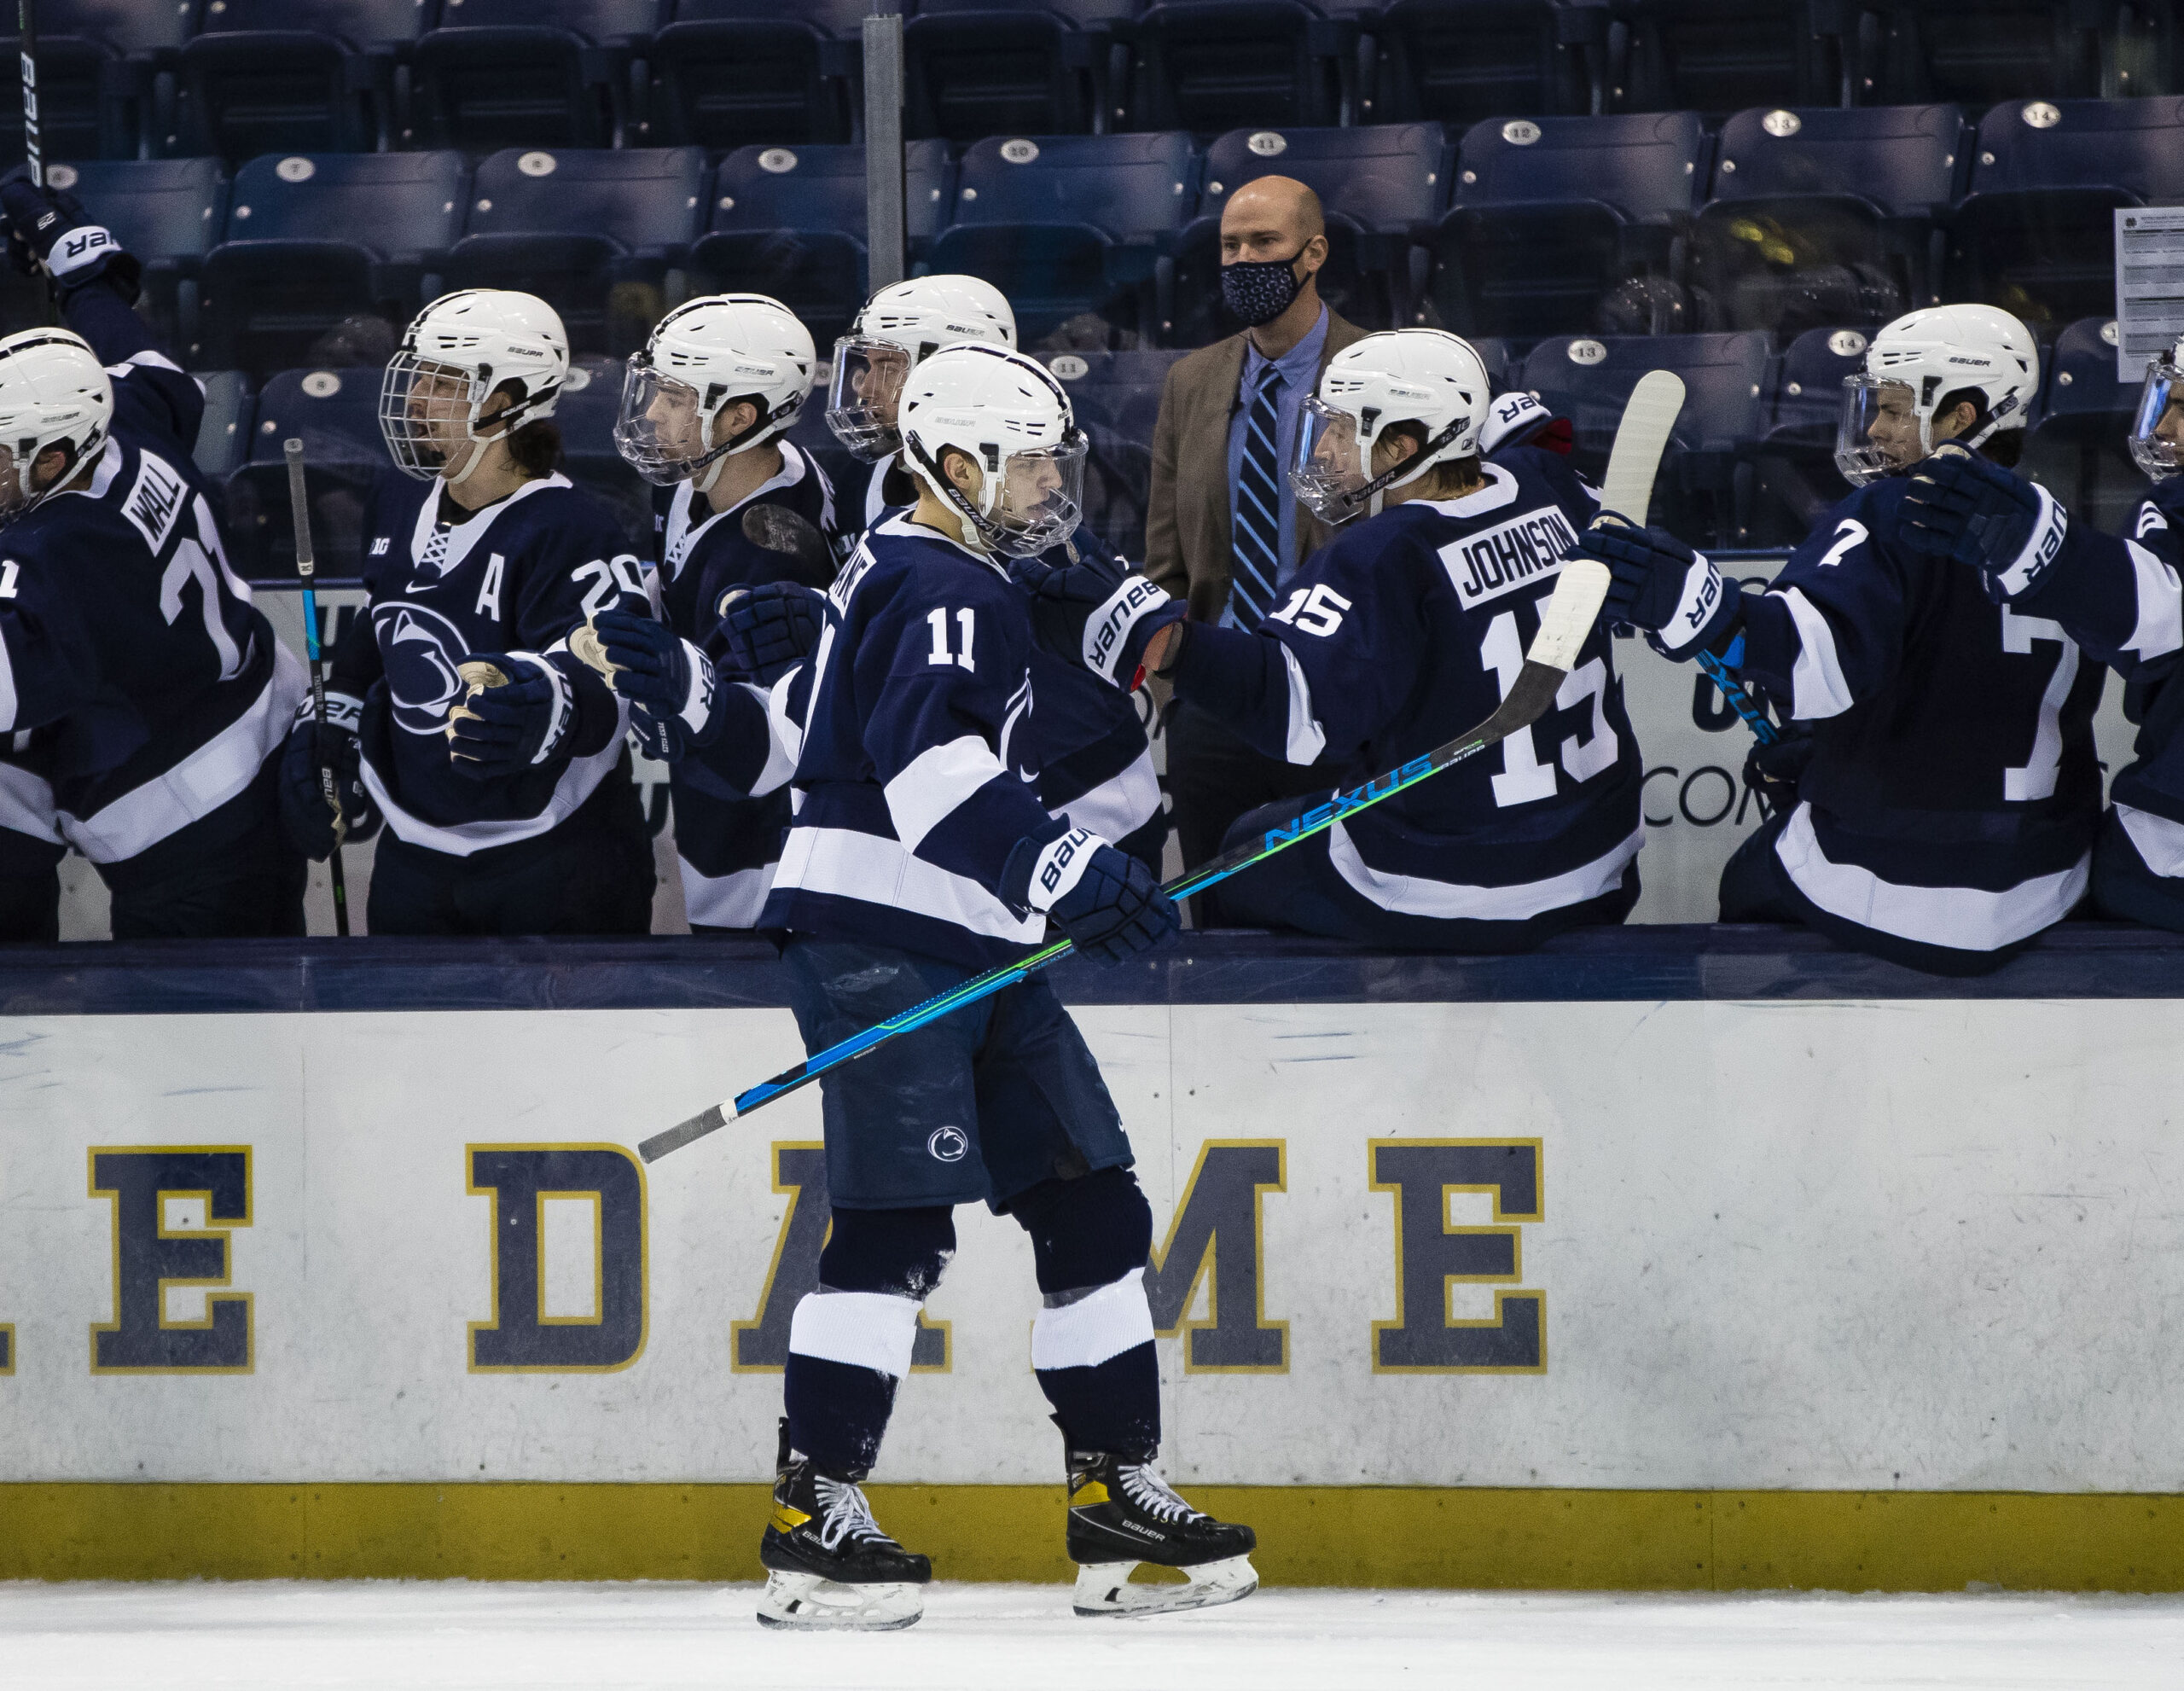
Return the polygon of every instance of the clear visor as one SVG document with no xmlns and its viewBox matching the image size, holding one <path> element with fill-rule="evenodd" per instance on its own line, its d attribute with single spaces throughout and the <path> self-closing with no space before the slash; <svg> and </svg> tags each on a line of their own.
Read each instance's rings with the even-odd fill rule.
<svg viewBox="0 0 2184 1691">
<path fill-rule="evenodd" d="M 978 528 L 989 549 L 1013 557 L 1034 557 L 1063 543 L 1077 529 L 1082 518 L 1088 442 L 1083 435 L 1074 431 L 1054 448 L 1019 450 L 1004 460 L 998 491 L 981 486 Z"/>
<path fill-rule="evenodd" d="M 2157 481 L 2175 474 L 2184 466 L 2184 375 L 2170 355 L 2150 362 L 2141 398 L 2129 441 L 2130 453 L 2142 472 Z"/>
<path fill-rule="evenodd" d="M 897 425 L 899 395 L 914 362 L 909 351 L 891 342 L 845 336 L 835 346 L 826 421 L 831 432 L 860 461 L 875 463 L 898 450 L 901 444 Z"/>
<path fill-rule="evenodd" d="M 638 355 L 629 358 L 613 439 L 619 456 L 648 481 L 658 485 L 672 485 L 695 474 L 712 455 L 708 427 L 717 420 L 705 415 L 698 391 L 685 382 L 661 375 Z"/>
<path fill-rule="evenodd" d="M 1883 381 L 1865 373 L 1844 377 L 1834 457 L 1838 469 L 1852 485 L 1862 485 L 1907 469 L 1930 454 L 1931 448 L 1930 418 L 1919 413 L 1914 389 L 1904 382 Z"/>
<path fill-rule="evenodd" d="M 380 421 L 382 434 L 395 464 L 406 474 L 424 480 L 436 477 L 473 439 L 476 408 L 484 397 L 482 383 L 471 370 L 423 359 L 407 351 L 398 353 L 386 366 L 380 398 Z"/>
<path fill-rule="evenodd" d="M 1324 521 L 1338 524 L 1359 513 L 1368 499 L 1363 491 L 1370 479 L 1354 415 L 1325 405 L 1316 396 L 1308 396 L 1304 402 L 1290 482 L 1295 495 Z"/>
</svg>

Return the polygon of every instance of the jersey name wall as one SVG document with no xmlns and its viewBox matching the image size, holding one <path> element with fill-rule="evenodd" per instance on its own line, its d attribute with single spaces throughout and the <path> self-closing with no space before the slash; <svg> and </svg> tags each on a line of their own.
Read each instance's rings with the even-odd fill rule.
<svg viewBox="0 0 2184 1691">
<path fill-rule="evenodd" d="M 2184 1491 L 2173 1266 L 2184 1246 L 2184 1153 L 2172 1129 L 2175 1009 L 2168 1002 L 1918 999 L 1911 1002 L 1099 1005 L 1077 1011 L 1134 1138 L 1156 1223 L 1151 1294 L 1171 1406 L 1165 1458 L 1180 1481 L 1264 1484 L 2145 1493 Z M 813 1093 L 646 1169 L 629 1148 L 707 1099 L 802 1055 L 786 1010 L 23 1016 L 0 1057 L 0 1481 L 757 1480 L 769 1476 L 788 1322 L 827 1229 Z M 1019 1229 L 964 1210 L 960 1255 L 930 1305 L 878 1480 L 1053 1484 L 1059 1456 L 1030 1367 L 1037 1296 Z"/>
</svg>

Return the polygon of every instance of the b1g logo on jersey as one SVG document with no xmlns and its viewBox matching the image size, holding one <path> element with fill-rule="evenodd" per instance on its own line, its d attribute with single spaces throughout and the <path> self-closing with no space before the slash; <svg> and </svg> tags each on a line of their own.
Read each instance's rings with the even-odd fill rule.
<svg viewBox="0 0 2184 1691">
<path fill-rule="evenodd" d="M 1548 507 L 1510 520 L 1439 549 L 1439 555 L 1466 609 L 1531 584 L 1559 572 L 1565 559 L 1576 549 L 1578 536 L 1560 508 Z"/>
<path fill-rule="evenodd" d="M 380 605 L 374 610 L 374 633 L 381 652 L 394 720 L 404 730 L 421 735 L 444 732 L 448 709 L 463 689 L 456 666 L 468 654 L 468 642 L 450 619 L 421 604 L 398 601 Z"/>
</svg>

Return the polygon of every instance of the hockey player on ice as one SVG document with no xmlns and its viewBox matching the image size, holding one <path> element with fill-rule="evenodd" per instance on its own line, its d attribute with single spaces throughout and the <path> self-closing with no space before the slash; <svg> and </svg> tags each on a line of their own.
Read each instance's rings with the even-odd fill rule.
<svg viewBox="0 0 2184 1691">
<path fill-rule="evenodd" d="M 1488 412 L 1487 374 L 1470 345 L 1440 330 L 1409 329 L 1368 336 L 1334 357 L 1305 410 L 1292 485 L 1336 536 L 1298 569 L 1285 601 L 1255 632 L 1189 621 L 1136 577 L 1095 607 L 1101 588 L 1029 563 L 1017 568 L 1051 613 L 1048 638 L 1081 645 L 1083 661 L 1126 688 L 1141 660 L 1173 679 L 1177 696 L 1217 716 L 1264 753 L 1307 765 L 1333 754 L 1363 776 L 1397 767 L 1490 716 L 1518 675 L 1545 603 L 1598 502 L 1560 455 L 1517 445 L 1482 463 L 1478 437 Z M 1237 920 L 1407 949 L 1498 953 L 1529 949 L 1571 926 L 1623 921 L 1639 894 L 1641 766 L 1605 631 L 1593 632 L 1548 716 L 1496 747 L 1298 844 L 1224 887 L 1224 909 Z M 1226 847 L 1258 836 L 1327 799 L 1324 793 L 1250 811 L 1232 826 Z"/>
<path fill-rule="evenodd" d="M 311 854 L 322 857 L 335 842 L 315 775 L 322 758 L 354 772 L 343 800 L 352 836 L 386 821 L 372 875 L 367 919 L 374 934 L 643 933 L 650 930 L 653 853 L 630 771 L 625 709 L 595 668 L 572 655 L 568 642 L 593 618 L 618 609 L 650 614 L 641 567 L 605 508 L 554 468 L 561 446 L 549 419 L 570 366 L 561 322 L 546 302 L 523 293 L 469 289 L 438 299 L 411 323 L 383 379 L 380 424 L 397 471 L 381 474 L 365 508 L 363 578 L 369 605 L 344 633 L 329 675 L 328 723 L 300 723 L 286 765 L 291 816 L 311 823 Z M 482 660 L 500 679 L 479 690 L 460 670 Z"/>
<path fill-rule="evenodd" d="M 704 706 L 717 688 L 753 677 L 707 673 L 723 655 L 717 636 L 723 602 L 738 590 L 783 580 L 822 588 L 833 580 L 838 540 L 834 490 L 817 463 L 781 437 L 799 414 L 811 387 L 816 355 L 808 329 L 778 302 L 760 294 L 695 298 L 671 311 L 628 362 L 614 438 L 620 456 L 655 486 L 656 577 L 662 619 L 636 610 L 613 610 L 598 619 L 597 630 L 647 750 L 669 764 L 674 833 L 687 914 L 694 933 L 751 930 L 763 908 L 790 816 L 785 787 L 753 799 L 741 747 L 719 741 L 725 715 Z"/>
<path fill-rule="evenodd" d="M 2013 616 L 2057 625 L 2090 655 L 2115 669 L 2125 683 L 2124 714 L 2139 727 L 2135 760 L 2116 775 L 2093 851 L 2092 896 L 2106 915 L 2184 931 L 2184 688 L 2175 677 L 2184 654 L 2184 341 L 2150 363 L 2129 445 L 2135 460 L 2155 484 L 2121 538 L 2069 520 L 2048 493 L 2002 467 L 1969 455 L 1938 453 L 1918 471 L 1906 500 L 1911 540 L 1975 571 L 1985 594 Z"/>
<path fill-rule="evenodd" d="M 0 187 L 17 262 L 49 273 L 69 328 L 32 329 L 0 340 L 0 729 L 19 736 L 44 727 L 31 753 L 41 768 L 10 767 L 0 790 L 24 808 L 0 817 L 25 844 L 3 867 L 46 938 L 53 849 L 33 783 L 49 780 L 58 830 L 93 863 L 111 892 L 114 938 L 301 935 L 304 865 L 280 826 L 277 754 L 305 684 L 301 665 L 277 641 L 228 561 L 192 447 L 205 404 L 201 390 L 161 352 L 134 310 L 140 266 L 72 195 L 34 186 L 20 167 Z"/>
<path fill-rule="evenodd" d="M 1811 735 L 1793 799 L 1740 847 L 1722 874 L 1721 913 L 1724 921 L 1804 921 L 1848 945 L 1934 973 L 1962 976 L 1988 972 L 2076 906 L 2086 891 L 2100 797 L 2090 723 L 2103 678 L 2058 623 L 1990 600 L 1976 578 L 1918 537 L 1920 490 L 1945 443 L 2003 466 L 2014 462 L 2038 379 L 2037 347 L 2018 319 L 1987 305 L 1954 305 L 1910 312 L 1881 329 L 1869 346 L 1865 372 L 1845 379 L 1836 457 L 1855 490 L 1823 516 L 1763 594 L 1749 595 L 1685 543 L 1658 529 L 1595 530 L 1585 546 L 1615 573 L 1603 617 L 1646 629 L 1655 649 L 1675 661 L 1711 651 Z M 2069 526 L 2059 507 L 2042 494 L 2029 542 L 2037 552 L 2060 544 Z"/>
<path fill-rule="evenodd" d="M 860 1485 L 877 1457 L 898 1382 L 909 1369 L 919 1310 L 954 1252 L 953 1206 L 982 1200 L 1029 1234 L 1043 1305 L 1032 1327 L 1032 1365 L 1063 1432 L 1078 1613 L 1117 1613 L 1229 1601 L 1255 1589 L 1250 1530 L 1211 1520 L 1170 1490 L 1153 1466 L 1161 1429 L 1153 1334 L 1143 1284 L 1152 1223 L 1119 1119 L 1089 1051 L 1043 976 L 1038 976 L 827 1074 L 821 1084 L 833 1231 L 792 1325 L 775 1508 L 760 1552 L 770 1574 L 759 1618 L 781 1626 L 896 1627 L 917 1619 L 932 1568 L 875 1525 Z M 963 345 L 932 354 L 907 378 L 899 425 L 919 500 L 868 532 L 828 596 L 826 625 L 812 659 L 774 690 L 799 751 L 799 804 L 764 921 L 784 932 L 788 994 L 808 1049 L 814 1052 L 1062 933 L 1094 958 L 1116 962 L 1171 937 L 1178 918 L 1150 870 L 1088 829 L 1052 816 L 1038 799 L 1031 607 L 1002 565 L 1067 541 L 1077 522 L 1084 447 L 1060 385 L 1035 362 L 998 346 Z M 1140 1560 L 1182 1567 L 1183 1587 L 1127 1583 Z"/>
</svg>

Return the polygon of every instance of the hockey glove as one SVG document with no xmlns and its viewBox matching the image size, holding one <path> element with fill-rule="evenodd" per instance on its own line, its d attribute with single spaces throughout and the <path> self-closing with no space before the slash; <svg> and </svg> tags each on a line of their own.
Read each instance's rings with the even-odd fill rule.
<svg viewBox="0 0 2184 1691">
<path fill-rule="evenodd" d="M 10 263 L 23 275 L 38 275 L 42 268 L 65 293 L 102 277 L 113 283 L 127 304 L 136 303 L 142 269 L 138 260 L 125 252 L 110 231 L 92 221 L 83 205 L 73 195 L 32 183 L 26 164 L 0 177 L 0 206 L 9 221 Z"/>
<path fill-rule="evenodd" d="M 481 782 L 516 774 L 551 761 L 568 740 L 576 716 L 571 682 L 543 658 L 526 654 L 472 654 L 467 660 L 488 661 L 512 678 L 507 685 L 486 689 L 466 700 L 451 717 L 450 732 L 452 768 Z"/>
<path fill-rule="evenodd" d="M 1010 577 L 1031 596 L 1035 629 L 1043 645 L 1125 690 L 1134 690 L 1142 679 L 1146 647 L 1160 629 L 1187 618 L 1187 607 L 1114 555 L 1072 543 L 1038 556 L 1013 561 Z"/>
<path fill-rule="evenodd" d="M 1625 623 L 1647 631 L 1648 642 L 1663 656 L 1679 662 L 1718 642 L 1737 625 L 1740 590 L 1734 578 L 1724 578 L 1711 561 L 1664 530 L 1600 523 L 1588 530 L 1581 539 L 1579 551 L 1610 566 L 1612 578 L 1600 619 L 1605 624 Z"/>
<path fill-rule="evenodd" d="M 715 708 L 717 683 L 713 665 L 700 650 L 651 617 L 612 610 L 599 615 L 594 625 L 608 659 L 619 667 L 610 683 L 632 706 L 631 725 L 648 755 L 662 761 L 675 762 L 694 747 L 706 745 L 720 732 L 720 718 Z"/>
<path fill-rule="evenodd" d="M 1952 444 L 1940 447 L 1914 472 L 1903 498 L 1904 543 L 1912 550 L 1952 560 L 1978 571 L 1986 596 L 1995 604 L 2010 604 L 2029 596 L 2059 555 L 2068 535 L 2068 514 L 2048 492 L 1982 456 Z"/>
<path fill-rule="evenodd" d="M 280 781 L 280 804 L 283 822 L 292 842 L 307 858 L 325 860 L 343 840 L 362 842 L 377 832 L 382 820 L 361 780 L 359 726 L 362 702 L 352 695 L 329 692 L 326 696 L 328 720 L 318 721 L 308 695 L 299 707 L 283 750 Z M 324 796 L 321 771 L 331 768 L 345 827 L 337 829 L 334 812 Z"/>
<path fill-rule="evenodd" d="M 1058 834 L 1025 838 L 1014 847 L 1003 869 L 1001 894 L 1015 909 L 1043 910 L 1080 953 L 1112 965 L 1160 944 L 1180 930 L 1180 915 L 1150 870 L 1139 860 L 1120 851 L 1086 829 L 1067 828 Z"/>
<path fill-rule="evenodd" d="M 1794 809 L 1799 801 L 1799 785 L 1803 772 L 1813 756 L 1815 743 L 1809 732 L 1792 732 L 1770 744 L 1754 744 L 1748 753 L 1743 770 L 1744 784 L 1761 797 L 1770 816 Z"/>
<path fill-rule="evenodd" d="M 1479 456 L 1490 459 L 1504 450 L 1526 445 L 1567 456 L 1573 450 L 1574 437 L 1570 421 L 1558 417 L 1535 396 L 1520 389 L 1491 398 L 1478 437 Z"/>
<path fill-rule="evenodd" d="M 762 687 L 771 687 L 787 671 L 804 660 L 816 648 L 825 623 L 825 595 L 793 583 L 770 583 L 747 589 L 730 589 L 719 603 L 722 667 Z"/>
</svg>

